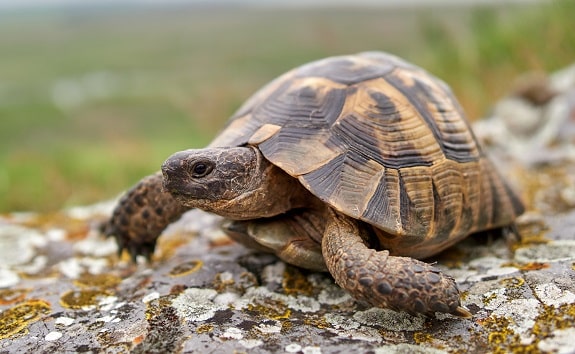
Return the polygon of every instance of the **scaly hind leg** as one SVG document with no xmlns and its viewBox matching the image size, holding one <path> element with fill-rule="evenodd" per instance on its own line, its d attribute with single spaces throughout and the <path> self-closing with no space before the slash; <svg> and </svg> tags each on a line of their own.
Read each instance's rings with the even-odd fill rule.
<svg viewBox="0 0 575 354">
<path fill-rule="evenodd" d="M 366 302 L 374 306 L 405 311 L 412 314 L 421 313 L 429 316 L 437 312 L 449 313 L 461 317 L 471 317 L 470 313 L 460 306 L 460 295 L 454 280 L 428 264 L 408 257 L 400 257 L 390 256 L 388 251 L 377 251 L 366 246 L 363 239 L 368 239 L 368 230 L 361 227 L 358 221 L 335 211 L 330 209 L 328 213 L 327 225 L 322 242 L 322 251 L 328 269 L 339 285 L 351 293 L 355 298 Z"/>
<path fill-rule="evenodd" d="M 114 237 L 119 245 L 119 254 L 125 249 L 129 252 L 134 262 L 137 255 L 143 255 L 149 260 L 154 251 L 157 239 L 165 228 L 171 223 L 177 220 L 187 210 L 168 193 L 162 190 L 162 173 L 157 173 L 144 178 L 127 192 L 120 200 L 115 208 L 111 217 L 103 227 L 105 235 Z"/>
</svg>

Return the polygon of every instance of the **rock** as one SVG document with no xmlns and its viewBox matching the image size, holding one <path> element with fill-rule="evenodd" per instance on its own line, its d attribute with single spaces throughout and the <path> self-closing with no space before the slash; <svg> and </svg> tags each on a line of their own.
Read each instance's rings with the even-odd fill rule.
<svg viewBox="0 0 575 354">
<path fill-rule="evenodd" d="M 529 73 L 517 79 L 511 94 L 494 105 L 492 116 L 476 123 L 474 129 L 477 136 L 487 145 L 493 148 L 497 148 L 499 154 L 508 155 L 526 164 L 549 163 L 564 159 L 575 160 L 575 80 L 575 63 L 573 65 L 548 76 L 541 73 Z"/>
<path fill-rule="evenodd" d="M 136 353 L 165 352 L 339 353 L 349 351 L 383 353 L 514 352 L 574 353 L 572 340 L 575 317 L 575 166 L 569 152 L 575 140 L 563 127 L 571 122 L 565 118 L 553 119 L 552 140 L 561 143 L 551 144 L 534 128 L 516 134 L 502 118 L 493 117 L 481 123 L 485 131 L 504 135 L 491 139 L 490 152 L 502 165 L 501 170 L 516 184 L 527 204 L 529 211 L 518 220 L 520 240 L 499 237 L 497 232 L 474 235 L 431 260 L 456 279 L 462 291 L 462 303 L 474 314 L 470 320 L 440 314 L 435 318 L 417 317 L 384 309 L 370 308 L 355 301 L 333 282 L 328 274 L 310 272 L 287 265 L 273 256 L 253 252 L 229 241 L 219 229 L 220 218 L 196 210 L 188 213 L 162 235 L 151 265 L 140 259 L 136 265 L 131 264 L 127 256 L 118 257 L 116 244 L 100 234 L 98 225 L 110 215 L 114 202 L 75 208 L 51 215 L 31 214 L 7 214 L 0 217 L 0 352 L 132 352 Z M 560 96 L 573 89 L 573 80 L 570 85 L 557 86 L 550 97 L 530 93 L 540 105 L 550 105 Z M 521 150 L 531 145 L 545 147 L 539 157 Z M 539 114 L 535 125 L 545 124 Z"/>
</svg>

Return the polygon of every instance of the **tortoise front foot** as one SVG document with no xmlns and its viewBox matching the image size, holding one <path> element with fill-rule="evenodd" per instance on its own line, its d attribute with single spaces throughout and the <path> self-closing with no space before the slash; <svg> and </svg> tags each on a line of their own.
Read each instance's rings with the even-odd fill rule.
<svg viewBox="0 0 575 354">
<path fill-rule="evenodd" d="M 162 190 L 162 176 L 160 172 L 144 178 L 122 197 L 115 208 L 111 217 L 104 226 L 104 233 L 115 238 L 119 247 L 119 255 L 126 248 L 134 262 L 139 254 L 145 257 L 149 260 L 154 251 L 157 239 L 161 233 L 169 224 L 178 219 L 187 209 L 180 204 L 168 193 Z"/>
<path fill-rule="evenodd" d="M 460 306 L 460 295 L 454 280 L 428 264 L 408 257 L 398 257 L 390 256 L 388 251 L 376 251 L 367 247 L 363 240 L 368 239 L 367 230 L 361 228 L 356 220 L 330 210 L 330 215 L 322 242 L 322 251 L 328 268 L 338 284 L 351 293 L 351 295 L 374 306 L 405 311 L 411 314 L 423 314 L 431 317 L 435 312 L 449 313 L 461 317 L 471 317 L 471 313 L 464 308 Z"/>
</svg>

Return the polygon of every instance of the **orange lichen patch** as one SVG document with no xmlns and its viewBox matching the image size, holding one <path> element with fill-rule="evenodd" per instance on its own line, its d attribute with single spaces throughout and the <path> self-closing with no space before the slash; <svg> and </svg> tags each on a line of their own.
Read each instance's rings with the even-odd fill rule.
<svg viewBox="0 0 575 354">
<path fill-rule="evenodd" d="M 434 340 L 433 336 L 428 333 L 422 332 L 415 332 L 413 336 L 413 338 L 416 344 L 432 343 Z"/>
<path fill-rule="evenodd" d="M 287 319 L 291 316 L 291 311 L 283 302 L 271 299 L 261 299 L 263 300 L 256 303 L 248 304 L 247 310 L 263 317 L 276 320 Z"/>
<path fill-rule="evenodd" d="M 499 283 L 506 287 L 507 288 L 518 288 L 524 285 L 526 280 L 520 277 L 509 277 L 511 278 L 506 278 L 499 280 Z"/>
<path fill-rule="evenodd" d="M 170 289 L 170 295 L 178 295 L 180 294 L 187 289 L 187 286 L 186 286 L 182 284 L 177 284 L 173 286 Z"/>
<path fill-rule="evenodd" d="M 555 336 L 553 331 L 575 327 L 575 304 L 565 304 L 558 307 L 544 305 L 542 310 L 535 319 L 535 323 L 528 334 L 523 336 L 531 338 L 530 342 L 526 342 L 516 333 L 510 328 L 513 324 L 511 319 L 505 317 L 491 316 L 477 322 L 484 327 L 488 332 L 488 341 L 493 353 L 539 353 L 538 346 L 539 341 Z"/>
<path fill-rule="evenodd" d="M 161 311 L 166 307 L 170 307 L 173 296 L 164 296 L 152 301 L 146 303 L 146 307 L 145 316 L 148 321 L 155 317 L 160 315 Z"/>
<path fill-rule="evenodd" d="M 110 274 L 95 274 L 85 273 L 72 283 L 77 286 L 84 289 L 88 288 L 109 289 L 115 288 L 119 284 L 121 283 L 122 279 L 116 275 Z"/>
<path fill-rule="evenodd" d="M 319 329 L 323 329 L 330 328 L 331 326 L 329 322 L 328 323 L 324 316 L 319 318 L 308 318 L 304 320 L 304 324 L 316 327 Z"/>
<path fill-rule="evenodd" d="M 536 319 L 532 331 L 539 339 L 543 339 L 552 335 L 553 330 L 571 328 L 575 326 L 575 304 L 565 304 L 559 307 L 549 306 L 544 306 L 543 310 Z"/>
<path fill-rule="evenodd" d="M 46 214 L 40 214 L 22 223 L 23 226 L 25 226 L 42 230 L 61 229 L 66 231 L 66 238 L 69 240 L 80 240 L 85 238 L 90 230 L 90 226 L 86 221 L 73 218 L 63 213 L 48 213 Z"/>
<path fill-rule="evenodd" d="M 50 305 L 46 301 L 40 300 L 29 300 L 20 304 L 19 304 L 0 313 L 0 339 L 6 339 L 23 332 L 30 324 L 35 322 L 41 318 L 41 316 L 50 312 Z"/>
<path fill-rule="evenodd" d="M 204 333 L 208 333 L 213 332 L 214 328 L 215 327 L 211 324 L 202 324 L 196 328 L 196 333 L 200 334 Z"/>
<path fill-rule="evenodd" d="M 1 290 L 0 291 L 0 305 L 6 305 L 22 301 L 26 296 L 26 295 L 29 291 L 29 289 L 3 289 Z"/>
<path fill-rule="evenodd" d="M 70 290 L 63 294 L 60 298 L 60 302 L 61 306 L 71 309 L 80 309 L 88 307 L 96 306 L 98 303 L 100 298 L 111 295 L 111 292 L 103 290 L 79 290 L 81 291 Z"/>
<path fill-rule="evenodd" d="M 168 274 L 172 277 L 179 277 L 191 274 L 197 271 L 203 266 L 203 262 L 200 260 L 192 260 L 187 262 L 178 265 L 173 268 L 172 269 Z"/>
<path fill-rule="evenodd" d="M 158 239 L 154 260 L 159 261 L 165 261 L 172 258 L 178 248 L 190 242 L 191 239 L 190 234 L 184 233 L 179 233 L 175 234 L 172 234 L 167 237 L 163 237 Z"/>
<path fill-rule="evenodd" d="M 226 272 L 227 273 L 217 273 L 214 278 L 213 285 L 214 290 L 215 290 L 220 293 L 224 292 L 229 289 L 234 290 L 235 281 L 232 275 L 231 274 Z"/>
<path fill-rule="evenodd" d="M 143 334 L 141 335 L 140 335 L 136 337 L 132 340 L 133 344 L 136 345 L 140 343 L 144 340 L 146 336 Z"/>
<path fill-rule="evenodd" d="M 520 263 L 510 262 L 512 263 L 506 263 L 501 266 L 510 267 L 514 267 L 522 271 L 528 271 L 545 269 L 550 267 L 551 266 L 547 263 L 538 262 Z"/>
<path fill-rule="evenodd" d="M 283 276 L 282 285 L 285 293 L 289 295 L 304 295 L 309 296 L 313 294 L 315 288 L 309 281 L 306 275 L 302 271 L 301 269 L 288 265 L 285 269 Z"/>
<path fill-rule="evenodd" d="M 281 323 L 281 333 L 285 334 L 291 332 L 289 331 L 293 330 L 293 326 L 294 326 L 292 322 L 288 320 L 282 320 Z"/>
<path fill-rule="evenodd" d="M 519 348 L 526 349 L 526 346 L 521 344 L 521 337 L 510 328 L 511 320 L 505 317 L 491 316 L 479 321 L 479 323 L 489 331 L 488 336 L 488 342 L 493 353 L 500 354 L 514 352 L 513 350 Z M 536 349 L 536 347 L 530 349 Z M 532 351 L 526 351 L 527 353 Z"/>
<path fill-rule="evenodd" d="M 545 269 L 550 267 L 551 266 L 547 263 L 535 262 L 530 262 L 520 266 L 519 269 L 524 271 L 537 270 Z"/>
</svg>

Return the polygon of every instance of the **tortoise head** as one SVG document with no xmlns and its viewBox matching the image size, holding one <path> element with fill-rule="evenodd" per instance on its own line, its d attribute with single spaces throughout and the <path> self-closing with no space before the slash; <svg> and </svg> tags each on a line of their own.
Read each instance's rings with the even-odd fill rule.
<svg viewBox="0 0 575 354">
<path fill-rule="evenodd" d="M 177 152 L 168 158 L 162 166 L 163 180 L 163 189 L 175 197 L 180 203 L 189 208 L 199 208 L 232 219 L 238 220 L 274 216 L 285 212 L 293 208 L 309 205 L 310 194 L 297 180 L 266 160 L 256 147 L 233 147 L 231 148 L 210 148 Z"/>
<path fill-rule="evenodd" d="M 162 171 L 164 179 L 163 184 L 165 190 L 172 194 L 175 198 L 186 206 L 203 208 L 206 204 L 219 203 L 232 200 L 245 193 L 257 188 L 258 180 L 257 175 L 259 170 L 258 165 L 259 159 L 257 150 L 251 148 L 236 147 L 232 148 L 219 148 L 193 149 L 178 152 L 169 157 L 162 165 Z"/>
</svg>

